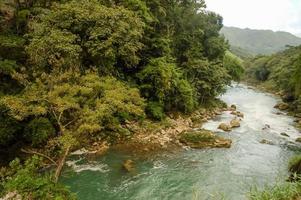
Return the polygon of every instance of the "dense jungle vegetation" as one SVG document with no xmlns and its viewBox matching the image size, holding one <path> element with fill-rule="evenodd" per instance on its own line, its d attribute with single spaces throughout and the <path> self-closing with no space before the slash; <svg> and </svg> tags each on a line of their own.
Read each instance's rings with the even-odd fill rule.
<svg viewBox="0 0 301 200">
<path fill-rule="evenodd" d="M 133 134 L 123 126 L 126 121 L 163 120 L 167 113 L 174 112 L 188 113 L 211 101 L 225 90 L 225 86 L 230 84 L 232 80 L 239 80 L 243 70 L 241 61 L 227 50 L 229 45 L 218 33 L 223 25 L 221 16 L 206 10 L 205 2 L 192 0 L 80 0 L 59 0 L 55 1 L 45 0 L 0 0 L 0 152 L 2 163 L 6 164 L 20 154 L 20 148 L 29 147 L 42 152 L 52 158 L 64 160 L 69 151 L 78 148 L 82 145 L 104 140 L 115 143 Z M 53 172 L 45 173 L 38 172 L 43 164 L 41 158 L 33 157 L 24 162 L 25 157 L 12 161 L 9 168 L 2 168 L 0 192 L 4 194 L 9 191 L 16 191 L 26 199 L 72 199 L 77 198 L 62 186 L 56 183 L 62 166 Z"/>
<path fill-rule="evenodd" d="M 259 55 L 245 62 L 246 70 L 246 75 L 251 82 L 255 82 L 256 84 L 260 84 L 265 88 L 271 91 L 278 92 L 281 94 L 283 100 L 289 103 L 291 107 L 291 111 L 300 115 L 301 111 L 301 46 L 296 47 L 291 47 L 284 51 L 271 55 L 267 56 Z"/>
</svg>

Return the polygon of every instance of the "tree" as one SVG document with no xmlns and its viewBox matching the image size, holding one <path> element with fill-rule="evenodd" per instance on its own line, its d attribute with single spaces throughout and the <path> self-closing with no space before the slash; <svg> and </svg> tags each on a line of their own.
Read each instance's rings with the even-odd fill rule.
<svg viewBox="0 0 301 200">
<path fill-rule="evenodd" d="M 139 63 L 138 51 L 143 47 L 140 41 L 142 37 L 144 24 L 135 13 L 122 7 L 107 7 L 103 5 L 96 0 L 82 0 L 80 1 L 72 1 L 60 4 L 55 4 L 50 11 L 39 16 L 38 20 L 34 21 L 31 25 L 33 31 L 31 35 L 31 41 L 27 49 L 31 62 L 37 66 L 42 71 L 57 68 L 65 70 L 78 66 L 84 68 L 96 66 L 102 74 L 118 74 L 117 67 L 122 70 L 133 67 Z"/>
<path fill-rule="evenodd" d="M 234 55 L 229 51 L 227 51 L 224 58 L 223 63 L 223 64 L 227 70 L 229 75 L 231 76 L 232 80 L 236 81 L 240 81 L 241 76 L 243 75 L 244 71 L 242 60 L 238 58 L 238 57 Z"/>
<path fill-rule="evenodd" d="M 194 91 L 192 87 L 187 80 L 183 78 L 181 73 L 171 61 L 168 61 L 166 57 L 152 59 L 148 65 L 138 74 L 138 78 L 141 83 L 140 89 L 143 96 L 147 98 L 152 102 L 158 102 L 164 106 L 165 111 L 175 111 L 179 110 L 183 112 L 188 112 L 192 111 L 196 104 L 195 102 Z"/>
<path fill-rule="evenodd" d="M 0 104 L 8 109 L 8 114 L 17 120 L 22 121 L 30 117 L 37 117 L 44 116 L 53 119 L 58 130 L 57 135 L 60 140 L 61 146 L 64 152 L 61 163 L 64 163 L 66 157 L 73 146 L 77 145 L 78 140 L 83 137 L 92 137 L 104 131 L 107 125 L 105 122 L 109 118 L 117 118 L 121 113 L 125 113 L 133 119 L 143 117 L 144 113 L 144 101 L 140 96 L 138 90 L 130 88 L 122 83 L 111 77 L 100 77 L 94 72 L 88 72 L 83 76 L 78 72 L 70 70 L 64 73 L 57 73 L 45 74 L 29 85 L 24 90 L 21 94 L 14 96 L 5 96 L 0 100 Z M 61 168 L 58 169 L 55 177 L 58 178 Z"/>
</svg>

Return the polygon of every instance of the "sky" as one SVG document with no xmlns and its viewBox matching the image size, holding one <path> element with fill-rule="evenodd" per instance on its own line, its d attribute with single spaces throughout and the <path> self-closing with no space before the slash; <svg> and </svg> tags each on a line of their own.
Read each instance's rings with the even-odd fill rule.
<svg viewBox="0 0 301 200">
<path fill-rule="evenodd" d="M 225 26 L 232 26 L 241 28 L 262 29 L 268 29 L 276 31 L 285 31 L 290 32 L 294 34 L 301 34 L 301 0 L 206 0 L 207 8 L 208 10 L 216 12 L 223 16 Z"/>
</svg>

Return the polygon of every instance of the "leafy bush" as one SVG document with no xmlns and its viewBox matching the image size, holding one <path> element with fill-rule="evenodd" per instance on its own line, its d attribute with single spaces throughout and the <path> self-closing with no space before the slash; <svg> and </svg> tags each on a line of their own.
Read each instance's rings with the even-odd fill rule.
<svg viewBox="0 0 301 200">
<path fill-rule="evenodd" d="M 238 81 L 240 81 L 241 76 L 243 75 L 244 71 L 242 60 L 241 60 L 230 52 L 228 51 L 227 51 L 224 58 L 223 63 L 225 67 L 228 71 L 229 75 L 231 76 L 233 80 Z"/>
<path fill-rule="evenodd" d="M 149 63 L 138 75 L 139 80 L 141 84 L 140 88 L 142 95 L 152 101 L 158 102 L 164 105 L 164 109 L 167 111 L 175 110 L 178 111 L 188 112 L 192 110 L 196 104 L 195 101 L 194 91 L 192 87 L 189 82 L 185 80 L 179 70 L 174 63 L 169 62 L 165 56 L 160 58 L 152 59 Z"/>
<path fill-rule="evenodd" d="M 55 4 L 50 11 L 43 15 L 39 16 L 37 20 L 32 24 L 33 30 L 31 34 L 31 41 L 27 49 L 31 61 L 39 67 L 43 71 L 47 69 L 46 67 L 65 69 L 73 68 L 75 66 L 85 66 L 83 67 L 97 66 L 99 70 L 102 74 L 117 74 L 113 67 L 118 63 L 120 68 L 130 68 L 139 63 L 139 58 L 137 53 L 142 47 L 140 40 L 142 36 L 144 24 L 141 20 L 135 13 L 120 6 L 106 7 L 96 0 L 73 0 L 65 3 Z"/>
<path fill-rule="evenodd" d="M 152 119 L 160 121 L 164 119 L 165 117 L 165 115 L 163 105 L 158 102 L 151 102 L 153 101 L 149 102 L 148 103 L 146 107 L 146 114 Z"/>
<path fill-rule="evenodd" d="M 268 79 L 271 72 L 265 67 L 261 68 L 258 68 L 255 72 L 256 79 L 260 81 L 266 81 Z"/>
<path fill-rule="evenodd" d="M 9 116 L 4 114 L 0 114 L 0 145 L 7 146 L 16 136 L 23 128 L 20 122 Z"/>
<path fill-rule="evenodd" d="M 33 146 L 37 146 L 44 143 L 52 136 L 54 136 L 56 131 L 55 130 L 51 122 L 46 118 L 40 117 L 41 118 L 36 118 L 30 121 L 25 128 L 24 132 L 24 136 L 25 136 L 27 140 L 31 141 Z"/>
<path fill-rule="evenodd" d="M 72 194 L 64 185 L 54 183 L 51 179 L 51 176 L 44 174 L 39 173 L 40 164 L 42 160 L 36 156 L 26 161 L 24 165 L 20 164 L 20 160 L 18 158 L 10 163 L 10 170 L 12 174 L 10 178 L 5 181 L 3 186 L 6 193 L 15 191 L 21 195 L 24 200 L 75 200 L 76 198 L 74 194 Z"/>
</svg>

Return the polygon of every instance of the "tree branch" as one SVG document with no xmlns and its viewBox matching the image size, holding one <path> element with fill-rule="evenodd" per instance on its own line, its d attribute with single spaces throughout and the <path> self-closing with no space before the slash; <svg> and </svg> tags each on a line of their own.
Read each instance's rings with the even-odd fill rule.
<svg viewBox="0 0 301 200">
<path fill-rule="evenodd" d="M 53 159 L 46 155 L 36 151 L 30 150 L 21 149 L 22 152 L 30 154 L 35 154 L 43 157 L 47 159 L 57 166 L 58 166 L 57 161 L 56 163 Z"/>
</svg>

